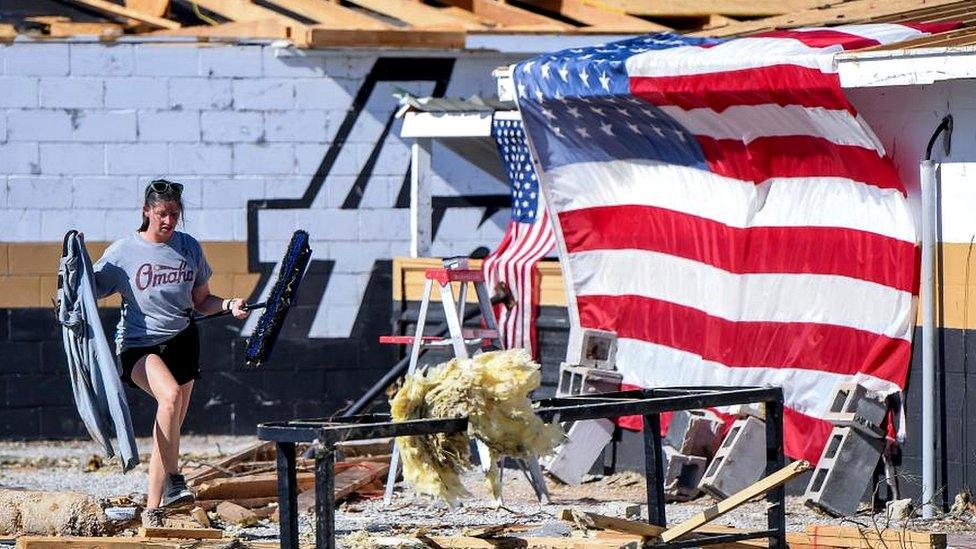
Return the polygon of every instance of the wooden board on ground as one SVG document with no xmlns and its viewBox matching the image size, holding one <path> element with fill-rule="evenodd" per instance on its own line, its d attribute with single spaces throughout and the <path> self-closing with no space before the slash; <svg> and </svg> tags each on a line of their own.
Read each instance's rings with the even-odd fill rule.
<svg viewBox="0 0 976 549">
<path fill-rule="evenodd" d="M 223 537 L 223 533 L 220 529 L 206 528 L 178 528 L 160 527 L 152 528 L 140 527 L 137 534 L 141 537 L 151 538 L 186 539 L 219 539 Z"/>
<path fill-rule="evenodd" d="M 219 500 L 244 499 L 274 496 L 278 495 L 278 480 L 276 472 L 241 477 L 213 479 L 202 484 L 197 488 L 197 498 L 201 500 L 215 499 Z M 314 485 L 314 473 L 297 473 L 298 490 L 302 491 L 306 490 Z"/>
<path fill-rule="evenodd" d="M 370 461 L 360 461 L 336 473 L 334 479 L 334 497 L 336 502 L 340 501 L 360 489 L 368 485 L 375 479 L 384 476 L 389 470 L 389 463 L 382 463 Z M 298 497 L 298 507 L 300 513 L 306 513 L 313 512 L 316 500 L 314 487 L 300 493 Z"/>
<path fill-rule="evenodd" d="M 191 509 L 190 515 L 201 527 L 206 528 L 211 528 L 211 523 L 207 514 L 206 510 L 198 506 Z"/>
<path fill-rule="evenodd" d="M 206 511 L 213 511 L 222 501 L 230 501 L 236 504 L 249 509 L 259 508 L 278 501 L 277 495 L 269 496 L 255 498 L 219 499 L 198 500 L 194 503 L 199 507 Z"/>
<path fill-rule="evenodd" d="M 221 470 L 225 470 L 236 464 L 251 461 L 255 461 L 274 460 L 276 455 L 275 444 L 272 442 L 263 441 L 255 444 L 241 451 L 231 455 L 213 464 L 207 464 L 203 465 L 203 470 L 191 474 L 187 474 L 186 478 L 188 485 L 194 486 L 210 478 L 216 478 L 224 474 Z M 262 22 L 267 20 L 257 20 L 258 23 Z"/>
<path fill-rule="evenodd" d="M 600 528 L 607 532 L 618 533 L 625 535 L 636 535 L 648 541 L 657 541 L 666 528 L 661 526 L 588 512 L 584 512 L 565 507 L 559 515 L 562 520 L 579 524 L 587 528 Z M 696 533 L 686 535 L 683 539 L 698 539 L 697 533 L 710 534 L 746 533 L 750 530 L 738 529 L 724 526 L 704 525 L 697 529 Z M 753 547 L 765 547 L 769 544 L 765 539 L 757 538 L 758 539 L 727 543 L 720 546 L 726 549 L 749 549 Z"/>
<path fill-rule="evenodd" d="M 729 512 L 751 500 L 781 485 L 811 469 L 810 464 L 805 461 L 797 461 L 768 476 L 708 508 L 678 525 L 668 529 L 661 534 L 662 541 L 669 542 L 694 531 L 703 525 Z"/>
<path fill-rule="evenodd" d="M 191 542 L 193 549 L 225 549 L 232 540 L 228 539 L 214 540 L 198 540 L 190 542 L 184 539 L 159 539 L 140 537 L 69 537 L 47 536 L 23 536 L 17 539 L 16 548 L 21 549 L 186 549 Z M 263 542 L 241 541 L 236 547 L 256 549 L 278 549 L 278 542 Z"/>
</svg>

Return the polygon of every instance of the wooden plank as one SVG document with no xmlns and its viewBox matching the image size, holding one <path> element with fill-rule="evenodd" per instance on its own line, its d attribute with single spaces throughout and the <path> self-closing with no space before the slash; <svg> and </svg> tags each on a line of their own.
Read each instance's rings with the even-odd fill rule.
<svg viewBox="0 0 976 549">
<path fill-rule="evenodd" d="M 197 498 L 201 500 L 215 499 L 226 500 L 232 499 L 268 497 L 277 495 L 277 473 L 268 473 L 243 477 L 214 479 L 201 485 L 197 489 Z M 314 473 L 297 473 L 297 479 L 299 490 L 306 490 L 314 484 Z"/>
<path fill-rule="evenodd" d="M 16 29 L 13 25 L 0 23 L 0 40 L 13 40 L 18 34 Z"/>
<path fill-rule="evenodd" d="M 101 12 L 128 18 L 157 27 L 171 29 L 180 28 L 181 25 L 177 22 L 165 18 L 144 14 L 140 12 L 114 3 L 107 0 L 70 0 L 71 2 L 91 8 Z"/>
<path fill-rule="evenodd" d="M 284 24 L 277 20 L 268 19 L 262 20 L 226 23 L 212 26 L 208 25 L 191 26 L 173 30 L 160 30 L 142 34 L 158 36 L 193 36 L 202 38 L 215 37 L 230 37 L 276 39 L 290 39 L 296 34 L 296 30 L 300 30 L 299 34 L 304 34 L 304 27 L 297 27 Z M 201 479 L 197 483 L 210 478 L 218 478 L 224 475 L 220 471 L 205 467 L 203 471 L 197 474 Z"/>
<path fill-rule="evenodd" d="M 51 22 L 48 27 L 48 34 L 52 37 L 64 37 L 86 35 L 93 35 L 108 38 L 116 37 L 122 35 L 124 31 L 121 25 L 113 23 L 104 23 L 96 22 L 92 23 L 80 22 Z"/>
<path fill-rule="evenodd" d="M 157 17 L 164 17 L 169 9 L 170 0 L 125 0 L 125 6 L 146 15 Z"/>
<path fill-rule="evenodd" d="M 636 535 L 648 540 L 657 541 L 666 528 L 661 526 L 588 512 L 584 512 L 565 507 L 561 512 L 560 517 L 563 521 L 575 522 L 582 522 L 586 527 L 599 528 L 629 535 Z M 722 544 L 728 549 L 749 549 L 753 547 L 765 547 L 769 544 L 763 539 Z M 695 531 L 701 533 L 745 533 L 747 530 L 721 526 L 704 525 Z M 693 539 L 699 537 L 689 533 L 684 539 Z"/>
<path fill-rule="evenodd" d="M 732 24 L 718 29 L 697 31 L 688 34 L 692 36 L 712 36 L 719 37 L 745 35 L 771 29 L 831 25 L 864 22 L 885 16 L 910 11 L 919 5 L 918 0 L 851 0 L 844 2 L 840 0 L 824 0 L 821 8 L 803 10 L 788 14 Z M 954 3 L 958 0 L 926 0 L 926 6 L 940 6 Z"/>
<path fill-rule="evenodd" d="M 881 545 L 885 542 L 901 544 L 912 543 L 934 547 L 946 545 L 946 533 L 927 532 L 893 529 L 876 530 L 845 526 L 821 525 L 808 525 L 804 531 L 815 543 L 821 538 L 861 540 L 869 543 Z"/>
<path fill-rule="evenodd" d="M 17 539 L 16 548 L 21 549 L 186 549 L 192 546 L 193 549 L 227 549 L 229 540 L 198 540 L 191 542 L 179 539 L 159 539 L 140 537 L 71 537 L 49 536 L 22 536 Z M 279 542 L 260 542 L 248 541 L 245 545 L 251 549 L 277 549 Z"/>
<path fill-rule="evenodd" d="M 207 514 L 206 510 L 198 506 L 190 510 L 190 515 L 201 527 L 206 528 L 211 528 L 211 523 Z"/>
<path fill-rule="evenodd" d="M 495 0 L 443 0 L 448 4 L 468 10 L 481 18 L 491 20 L 499 26 L 506 27 L 542 26 L 557 30 L 570 30 L 576 27 L 534 12 Z"/>
<path fill-rule="evenodd" d="M 259 508 L 278 501 L 277 495 L 269 496 L 255 498 L 217 499 L 198 500 L 194 503 L 205 511 L 213 511 L 222 501 L 230 501 L 236 504 L 249 509 Z"/>
<path fill-rule="evenodd" d="M 370 484 L 374 479 L 382 477 L 389 471 L 389 463 L 381 463 L 364 461 L 336 473 L 334 480 L 334 500 L 338 502 L 354 493 L 358 490 Z M 313 512 L 316 500 L 314 487 L 300 493 L 298 499 L 299 513 L 308 513 Z"/>
<path fill-rule="evenodd" d="M 349 30 L 326 28 L 319 26 L 312 26 L 308 31 L 306 44 L 310 47 L 383 47 L 429 49 L 463 49 L 465 42 L 465 31 L 444 30 L 396 29 L 379 31 L 369 30 Z"/>
<path fill-rule="evenodd" d="M 442 26 L 446 28 L 454 26 L 460 28 L 485 28 L 485 24 L 478 20 L 476 16 L 472 18 L 466 18 L 446 9 L 433 7 L 422 3 L 410 0 L 347 0 L 352 4 L 399 20 L 416 27 Z"/>
<path fill-rule="evenodd" d="M 211 528 L 180 528 L 158 527 L 150 528 L 140 527 L 137 534 L 141 537 L 150 538 L 183 539 L 219 539 L 223 537 L 222 530 Z"/>
<path fill-rule="evenodd" d="M 656 0 L 652 2 L 644 0 L 582 0 L 588 4 L 618 9 L 628 14 L 655 17 L 681 17 L 708 16 L 714 13 L 731 16 L 754 17 L 780 15 L 818 7 L 832 2 L 828 0 Z"/>
<path fill-rule="evenodd" d="M 391 25 L 369 16 L 339 5 L 319 0 L 266 0 L 270 3 L 317 22 L 322 27 L 353 30 L 358 29 L 366 29 L 379 30 L 392 28 Z"/>
<path fill-rule="evenodd" d="M 779 486 L 798 476 L 811 468 L 809 463 L 805 461 L 797 461 L 783 468 L 710 507 L 681 523 L 665 531 L 661 535 L 662 541 L 669 542 L 694 531 L 705 524 L 727 513 L 774 488 Z"/>
<path fill-rule="evenodd" d="M 301 27 L 303 23 L 276 11 L 241 0 L 193 0 L 198 6 L 207 10 L 213 12 L 226 19 L 237 22 L 272 19 L 286 25 Z"/>
<path fill-rule="evenodd" d="M 186 476 L 187 485 L 193 486 L 199 483 L 201 479 L 209 474 L 223 475 L 222 469 L 228 469 L 235 464 L 251 461 L 255 461 L 259 458 L 263 458 L 274 459 L 275 446 L 274 442 L 262 441 L 236 453 L 228 456 L 219 461 L 214 464 L 205 464 L 210 470 Z M 269 454 L 267 457 L 263 454 Z"/>
</svg>

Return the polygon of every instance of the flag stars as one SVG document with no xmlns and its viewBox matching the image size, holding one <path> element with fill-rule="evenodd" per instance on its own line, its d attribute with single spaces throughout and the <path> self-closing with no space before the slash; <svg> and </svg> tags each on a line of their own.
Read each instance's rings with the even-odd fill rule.
<svg viewBox="0 0 976 549">
<path fill-rule="evenodd" d="M 568 67 L 564 66 L 558 69 L 557 70 L 557 71 L 560 77 L 563 81 L 568 83 L 569 72 Z"/>
<path fill-rule="evenodd" d="M 577 107 L 571 107 L 567 109 L 568 113 L 575 118 L 578 119 L 582 117 L 582 115 Z"/>
<path fill-rule="evenodd" d="M 635 123 L 628 121 L 626 124 L 629 129 L 633 132 L 637 134 L 641 134 L 639 126 Z"/>
<path fill-rule="evenodd" d="M 550 66 L 548 62 L 547 62 L 545 63 L 544 63 L 540 66 L 541 74 L 544 79 L 548 79 L 550 76 Z"/>
<path fill-rule="evenodd" d="M 601 85 L 606 91 L 610 91 L 610 78 L 605 71 L 600 75 L 599 80 Z"/>
<path fill-rule="evenodd" d="M 589 138 L 591 137 L 586 127 L 577 127 L 575 131 L 579 134 L 581 138 Z"/>
<path fill-rule="evenodd" d="M 582 81 L 584 86 L 589 87 L 588 79 L 589 77 L 588 73 L 584 70 L 579 71 L 579 77 L 581 81 Z"/>
<path fill-rule="evenodd" d="M 608 136 L 613 136 L 614 134 L 612 130 L 612 127 L 610 123 L 604 123 L 600 125 L 600 130 Z"/>
<path fill-rule="evenodd" d="M 542 108 L 541 111 L 544 117 L 550 120 L 554 120 L 556 117 L 551 110 L 546 108 Z"/>
</svg>

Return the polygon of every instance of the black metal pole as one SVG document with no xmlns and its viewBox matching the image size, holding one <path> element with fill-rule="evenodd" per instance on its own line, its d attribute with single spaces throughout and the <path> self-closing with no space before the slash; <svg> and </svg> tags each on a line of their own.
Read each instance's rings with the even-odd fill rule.
<svg viewBox="0 0 976 549">
<path fill-rule="evenodd" d="M 785 458 L 783 450 L 783 400 L 781 395 L 777 401 L 765 401 L 766 442 L 766 465 L 765 476 L 769 476 L 785 466 Z M 767 521 L 769 530 L 774 530 L 778 533 L 769 539 L 769 548 L 774 549 L 786 549 L 785 487 L 781 485 L 767 492 L 766 496 L 767 504 Z"/>
<path fill-rule="evenodd" d="M 335 449 L 333 445 L 329 444 L 316 452 L 315 459 L 315 487 L 316 543 L 317 549 L 334 549 L 335 545 L 334 463 L 335 457 L 334 453 Z"/>
<path fill-rule="evenodd" d="M 647 496 L 648 522 L 653 525 L 667 526 L 666 518 L 662 456 L 662 443 L 660 433 L 660 414 L 643 415 L 643 432 L 645 472 Z"/>
<path fill-rule="evenodd" d="M 276 452 L 279 504 L 280 542 L 281 549 L 299 549 L 298 513 L 297 498 L 298 492 L 296 462 L 296 448 L 294 442 L 276 442 Z"/>
</svg>

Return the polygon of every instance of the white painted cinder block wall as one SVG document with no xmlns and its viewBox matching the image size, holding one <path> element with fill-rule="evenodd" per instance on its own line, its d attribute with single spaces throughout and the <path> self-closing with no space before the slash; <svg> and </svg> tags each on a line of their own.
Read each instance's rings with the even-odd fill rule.
<svg viewBox="0 0 976 549">
<path fill-rule="evenodd" d="M 69 227 L 84 231 L 89 240 L 115 240 L 138 226 L 142 190 L 149 180 L 162 175 L 186 184 L 185 230 L 203 241 L 247 241 L 246 201 L 302 197 L 380 51 L 321 51 L 302 56 L 283 56 L 270 45 L 208 45 L 144 43 L 16 43 L 0 46 L 0 242 L 58 242 Z M 356 209 L 340 208 L 396 106 L 393 93 L 398 87 L 419 94 L 430 94 L 434 82 L 382 82 L 376 86 L 311 208 L 260 212 L 259 259 L 276 262 L 293 230 L 303 228 L 311 233 L 316 258 L 336 261 L 311 337 L 348 337 L 374 260 L 409 254 L 408 210 L 394 206 L 409 165 L 409 143 L 398 138 L 400 122 L 394 122 Z M 433 246 L 434 255 L 462 254 L 500 241 L 508 213 L 501 211 L 482 225 L 483 209 L 448 210 Z M 439 145 L 433 153 L 433 195 L 506 194 L 506 186 Z M 494 95 L 496 85 L 491 70 L 518 58 L 472 53 L 457 57 L 446 96 Z"/>
</svg>

